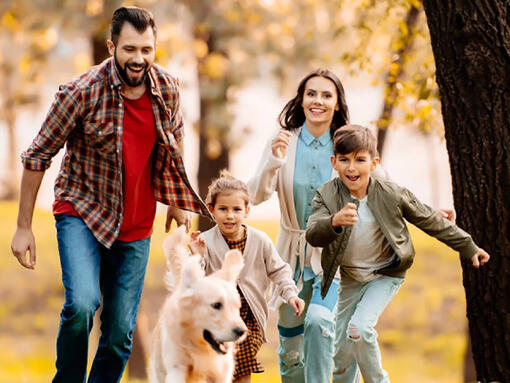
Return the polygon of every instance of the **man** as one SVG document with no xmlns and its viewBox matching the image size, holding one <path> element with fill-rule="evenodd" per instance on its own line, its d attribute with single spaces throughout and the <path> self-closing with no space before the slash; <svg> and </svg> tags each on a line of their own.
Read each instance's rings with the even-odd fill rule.
<svg viewBox="0 0 510 383">
<path fill-rule="evenodd" d="M 24 267 L 34 270 L 36 258 L 35 242 L 31 227 L 34 206 L 38 190 L 45 171 L 50 165 L 51 159 L 65 143 L 66 150 L 55 186 L 55 201 L 53 206 L 65 294 L 57 343 L 56 374 L 52 382 L 86 382 L 88 338 L 96 311 L 102 301 L 101 332 L 98 348 L 87 382 L 119 382 L 131 351 L 133 334 L 148 257 L 150 239 L 157 201 L 169 205 L 166 224 L 167 232 L 173 219 L 179 224 L 190 226 L 190 215 L 181 208 L 210 216 L 206 207 L 191 187 L 185 172 L 181 155 L 183 132 L 177 81 L 155 63 L 156 27 L 151 12 L 135 7 L 121 7 L 114 12 L 111 25 L 111 39 L 107 43 L 111 57 L 71 82 L 61 87 L 39 132 L 29 148 L 21 155 L 24 167 L 17 227 L 11 246 L 13 253 Z"/>
</svg>

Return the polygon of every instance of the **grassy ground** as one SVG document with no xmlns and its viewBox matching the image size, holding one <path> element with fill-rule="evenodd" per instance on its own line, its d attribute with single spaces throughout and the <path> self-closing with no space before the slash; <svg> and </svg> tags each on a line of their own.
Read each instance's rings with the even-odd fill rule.
<svg viewBox="0 0 510 383">
<path fill-rule="evenodd" d="M 465 304 L 458 256 L 445 246 L 414 229 L 412 233 L 417 253 L 416 261 L 398 295 L 386 310 L 381 318 L 378 328 L 384 366 L 389 373 L 393 383 L 448 383 L 461 382 L 462 359 L 465 347 Z M 53 218 L 49 212 L 37 211 L 34 218 L 34 230 L 37 242 L 37 264 L 35 272 L 22 269 L 10 254 L 10 242 L 15 226 L 16 204 L 0 203 L 0 247 L 3 251 L 0 260 L 0 382 L 21 383 L 49 382 L 54 372 L 54 347 L 60 310 L 63 300 Z M 152 243 L 152 248 L 142 304 L 150 329 L 154 324 L 155 318 L 164 296 L 163 275 L 165 265 L 161 249 L 163 218 L 158 216 Z M 278 340 L 275 325 L 276 316 L 272 312 L 268 332 L 271 341 L 263 347 L 259 355 L 266 369 L 265 373 L 253 376 L 253 382 L 279 382 L 277 359 L 275 352 Z M 275 240 L 279 222 L 253 222 L 247 222 L 265 231 Z M 136 383 L 125 376 L 123 383 Z"/>
</svg>

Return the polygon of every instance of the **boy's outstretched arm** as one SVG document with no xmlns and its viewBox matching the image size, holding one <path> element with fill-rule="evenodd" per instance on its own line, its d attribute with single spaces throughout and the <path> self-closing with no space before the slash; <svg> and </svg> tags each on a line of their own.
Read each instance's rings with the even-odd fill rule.
<svg viewBox="0 0 510 383">
<path fill-rule="evenodd" d="M 479 248 L 476 254 L 471 257 L 471 260 L 473 267 L 478 268 L 482 266 L 488 262 L 490 258 L 490 255 L 484 250 L 480 248 Z"/>
</svg>

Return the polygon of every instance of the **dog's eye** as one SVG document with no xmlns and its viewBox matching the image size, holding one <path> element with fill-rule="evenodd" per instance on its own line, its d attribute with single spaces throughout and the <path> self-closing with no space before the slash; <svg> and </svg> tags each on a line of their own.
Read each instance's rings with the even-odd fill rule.
<svg viewBox="0 0 510 383">
<path fill-rule="evenodd" d="M 211 304 L 212 307 L 217 310 L 221 310 L 222 308 L 222 304 L 221 302 L 218 302 Z"/>
</svg>

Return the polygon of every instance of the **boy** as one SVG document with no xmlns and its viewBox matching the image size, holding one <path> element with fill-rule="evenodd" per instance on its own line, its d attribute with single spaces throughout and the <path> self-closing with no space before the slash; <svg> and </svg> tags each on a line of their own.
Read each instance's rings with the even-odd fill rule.
<svg viewBox="0 0 510 383">
<path fill-rule="evenodd" d="M 389 383 L 389 377 L 382 367 L 375 326 L 381 313 L 397 292 L 403 282 L 406 271 L 413 263 L 414 250 L 405 219 L 458 252 L 464 258 L 469 258 L 475 268 L 486 263 L 490 257 L 483 249 L 478 248 L 469 235 L 426 205 L 422 204 L 410 191 L 389 181 L 370 178 L 379 160 L 376 149 L 376 139 L 368 128 L 354 125 L 348 125 L 338 130 L 334 136 L 334 154 L 330 159 L 339 176 L 318 188 L 313 201 L 313 212 L 307 223 L 306 239 L 311 245 L 323 247 L 321 262 L 324 271 L 321 293 L 325 296 L 339 266 L 341 277 L 336 316 L 336 331 L 333 382 L 353 382 L 356 378 L 358 365 L 365 382 L 375 382 Z"/>
</svg>

